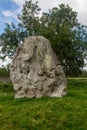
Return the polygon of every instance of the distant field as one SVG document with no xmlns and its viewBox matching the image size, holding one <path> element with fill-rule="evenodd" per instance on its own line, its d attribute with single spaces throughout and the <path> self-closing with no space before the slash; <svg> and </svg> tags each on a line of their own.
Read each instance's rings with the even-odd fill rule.
<svg viewBox="0 0 87 130">
<path fill-rule="evenodd" d="M 62 98 L 54 98 L 44 97 L 40 99 L 29 99 L 25 98 L 19 99 L 14 99 L 14 95 L 13 91 L 12 86 L 13 85 L 9 84 L 0 83 L 0 130 L 87 130 L 87 78 L 68 78 L 68 95 Z"/>
</svg>

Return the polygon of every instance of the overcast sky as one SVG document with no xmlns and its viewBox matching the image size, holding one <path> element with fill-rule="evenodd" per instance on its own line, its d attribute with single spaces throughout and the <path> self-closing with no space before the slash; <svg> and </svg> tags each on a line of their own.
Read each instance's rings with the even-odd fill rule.
<svg viewBox="0 0 87 130">
<path fill-rule="evenodd" d="M 17 14 L 21 12 L 21 9 L 23 5 L 25 2 L 25 0 L 0 0 L 0 34 L 2 33 L 4 28 L 5 28 L 5 23 L 8 22 L 6 23 L 11 23 L 13 21 L 15 23 L 17 23 Z M 78 19 L 80 23 L 81 21 L 81 23 L 86 25 L 87 23 L 87 10 L 86 12 L 87 8 L 86 10 L 87 6 L 87 0 L 38 0 L 39 3 L 39 7 L 41 7 L 42 11 L 46 11 L 51 8 L 54 7 L 55 7 L 62 3 L 69 4 L 70 7 L 73 8 L 74 11 L 78 12 Z M 34 3 L 37 0 L 33 0 Z"/>
<path fill-rule="evenodd" d="M 17 13 L 18 15 L 21 11 L 22 7 L 25 2 L 25 0 L 0 0 L 0 34 L 3 33 L 4 27 L 5 29 L 5 24 L 6 22 L 9 23 L 13 22 L 16 23 L 18 22 L 17 17 Z M 43 10 L 41 11 L 45 11 L 44 12 L 53 7 L 57 7 L 57 6 L 62 3 L 66 4 L 70 4 L 68 5 L 72 8 L 74 8 L 72 9 L 78 13 L 78 19 L 80 23 L 87 25 L 87 0 L 38 0 L 39 7 Z M 33 0 L 34 3 L 37 0 Z"/>
</svg>

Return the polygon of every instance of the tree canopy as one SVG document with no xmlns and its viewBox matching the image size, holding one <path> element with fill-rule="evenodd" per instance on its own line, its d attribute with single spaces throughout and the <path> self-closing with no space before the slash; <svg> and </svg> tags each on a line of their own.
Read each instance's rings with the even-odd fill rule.
<svg viewBox="0 0 87 130">
<path fill-rule="evenodd" d="M 41 16 L 41 10 L 39 6 L 38 7 L 38 2 L 33 3 L 32 1 L 26 1 L 24 5 L 23 6 L 22 13 L 18 15 L 19 22 L 17 27 L 13 22 L 11 25 L 7 24 L 6 29 L 5 27 L 4 33 L 0 36 L 1 42 L 0 46 L 2 47 L 1 53 L 2 53 L 4 57 L 7 56 L 12 57 L 18 45 L 23 41 L 26 36 L 30 35 L 42 35 L 49 39 L 52 45 L 53 50 L 54 50 L 58 57 L 60 61 L 64 68 L 66 74 L 70 75 L 75 74 L 73 75 L 78 75 L 81 71 L 81 69 L 84 65 L 84 59 L 86 58 L 87 54 L 87 28 L 86 26 L 79 23 L 77 17 L 77 12 L 73 11 L 72 8 L 69 7 L 69 5 L 62 4 L 57 7 L 55 7 L 51 9 L 50 8 L 48 12 L 43 12 Z"/>
<path fill-rule="evenodd" d="M 66 73 L 70 75 L 75 74 L 77 74 L 81 72 L 81 69 L 84 65 L 84 58 L 86 57 L 87 47 L 87 30 L 86 26 L 82 25 L 78 22 L 77 15 L 77 13 L 72 10 L 68 5 L 66 5 L 62 4 L 58 6 L 60 7 L 53 8 L 47 13 L 43 13 L 41 20 L 44 27 L 43 26 L 44 31 L 42 32 L 45 37 L 46 37 L 51 41 L 52 45 L 53 48 L 62 64 Z"/>
</svg>

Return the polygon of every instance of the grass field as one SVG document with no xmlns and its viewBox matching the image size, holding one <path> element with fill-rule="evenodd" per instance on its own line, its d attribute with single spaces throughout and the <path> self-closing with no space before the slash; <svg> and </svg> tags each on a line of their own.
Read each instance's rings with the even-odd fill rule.
<svg viewBox="0 0 87 130">
<path fill-rule="evenodd" d="M 29 99 L 25 98 L 19 99 L 14 99 L 13 91 L 12 86 L 11 84 L 4 84 L 0 83 L 0 130 L 87 130 L 87 78 L 69 78 L 68 81 L 68 95 L 62 98 L 54 98 L 44 97 L 40 99 Z"/>
</svg>

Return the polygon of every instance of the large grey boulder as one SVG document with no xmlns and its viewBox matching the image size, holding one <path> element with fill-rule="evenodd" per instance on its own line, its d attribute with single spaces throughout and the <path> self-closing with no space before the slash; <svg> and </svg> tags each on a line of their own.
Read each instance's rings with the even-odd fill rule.
<svg viewBox="0 0 87 130">
<path fill-rule="evenodd" d="M 32 36 L 27 38 L 26 38 L 23 45 L 19 46 L 16 51 L 14 58 L 12 62 L 10 73 L 10 77 L 12 81 L 14 88 L 15 98 L 27 97 L 31 98 L 38 97 L 46 96 L 55 97 L 61 97 L 65 95 L 66 95 L 66 80 L 64 72 L 62 67 L 51 47 L 50 42 L 45 38 L 41 36 Z"/>
</svg>

